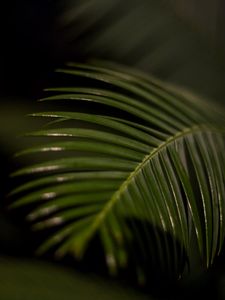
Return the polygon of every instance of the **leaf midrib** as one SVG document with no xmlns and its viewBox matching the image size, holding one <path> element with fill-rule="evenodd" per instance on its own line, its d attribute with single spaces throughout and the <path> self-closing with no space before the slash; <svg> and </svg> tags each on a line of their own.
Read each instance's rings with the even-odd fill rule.
<svg viewBox="0 0 225 300">
<path fill-rule="evenodd" d="M 145 165 L 149 161 L 163 149 L 167 147 L 170 144 L 179 139 L 194 133 L 204 131 L 217 131 L 216 128 L 211 127 L 206 125 L 200 124 L 185 128 L 181 131 L 177 132 L 175 135 L 171 136 L 163 142 L 161 143 L 148 154 L 144 158 L 137 166 L 134 171 L 130 173 L 126 180 L 121 184 L 119 188 L 113 195 L 96 217 L 91 226 L 84 242 L 83 246 L 87 245 L 87 242 L 96 231 L 107 216 L 108 213 L 111 209 L 117 202 L 120 198 L 120 196 L 128 186 L 132 180 Z M 84 251 L 81 247 L 76 253 L 81 256 Z"/>
</svg>

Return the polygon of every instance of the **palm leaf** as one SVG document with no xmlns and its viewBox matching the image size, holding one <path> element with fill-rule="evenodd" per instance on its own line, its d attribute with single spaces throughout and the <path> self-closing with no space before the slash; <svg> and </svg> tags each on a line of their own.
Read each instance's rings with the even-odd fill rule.
<svg viewBox="0 0 225 300">
<path fill-rule="evenodd" d="M 94 65 L 69 64 L 68 68 L 59 71 L 73 78 L 88 78 L 87 83 L 91 85 L 75 86 L 47 89 L 52 95 L 41 100 L 56 104 L 68 102 L 68 111 L 59 111 L 35 113 L 33 116 L 56 120 L 43 129 L 27 134 L 27 136 L 46 138 L 46 142 L 21 151 L 18 156 L 32 155 L 37 161 L 22 168 L 13 173 L 14 177 L 22 176 L 27 178 L 26 182 L 15 189 L 11 194 L 18 199 L 10 205 L 16 207 L 29 204 L 31 208 L 28 217 L 36 229 L 55 227 L 55 231 L 39 249 L 39 253 L 56 246 L 56 254 L 61 256 L 70 252 L 78 258 L 83 256 L 92 239 L 97 235 L 101 242 L 109 269 L 112 274 L 133 262 L 140 281 L 146 280 L 149 266 L 142 262 L 150 259 L 166 272 L 181 274 L 185 257 L 189 257 L 192 235 L 195 234 L 201 259 L 207 267 L 212 264 L 215 257 L 221 250 L 225 237 L 224 166 L 225 159 L 224 142 L 224 114 L 223 110 L 197 98 L 187 97 L 185 93 L 155 79 L 113 64 L 110 68 Z M 95 110 L 88 113 L 88 105 L 93 103 Z M 83 101 L 86 105 L 81 113 L 79 106 Z"/>
</svg>

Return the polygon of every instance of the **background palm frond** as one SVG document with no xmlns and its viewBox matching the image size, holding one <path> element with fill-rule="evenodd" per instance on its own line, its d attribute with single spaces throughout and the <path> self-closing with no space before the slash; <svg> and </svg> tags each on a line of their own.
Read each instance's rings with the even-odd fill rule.
<svg viewBox="0 0 225 300">
<path fill-rule="evenodd" d="M 6 89 L 2 92 L 25 96 L 29 99 L 39 92 L 43 82 L 55 66 L 70 60 L 78 60 L 95 57 L 108 59 L 125 63 L 155 74 L 156 76 L 191 88 L 196 91 L 219 101 L 224 98 L 225 93 L 223 81 L 224 75 L 224 4 L 222 0 L 208 1 L 183 1 L 145 0 L 141 1 L 135 0 L 130 1 L 94 0 L 81 1 L 77 0 L 39 1 L 19 1 L 13 0 L 5 4 L 1 11 L 4 24 L 3 28 L 7 30 L 7 34 L 3 34 L 2 50 L 3 54 L 1 76 Z M 212 35 L 218 37 L 212 43 Z M 9 89 L 14 85 L 16 89 Z"/>
<path fill-rule="evenodd" d="M 56 228 L 39 250 L 39 254 L 50 248 L 56 249 L 56 254 L 60 256 L 71 253 L 78 258 L 83 256 L 91 240 L 96 237 L 101 242 L 110 273 L 115 274 L 121 269 L 132 266 L 140 283 L 144 283 L 151 274 L 150 264 L 154 270 L 158 269 L 165 274 L 178 277 L 182 274 L 186 258 L 191 262 L 190 254 L 194 234 L 200 256 L 207 267 L 212 264 L 216 255 L 221 251 L 225 235 L 224 172 L 224 114 L 222 109 L 196 98 L 194 101 L 175 89 L 151 77 L 117 66 L 106 68 L 102 65 L 70 64 L 68 68 L 59 71 L 70 76 L 72 80 L 85 78 L 85 85 L 48 89 L 53 95 L 41 100 L 56 104 L 70 101 L 70 111 L 51 111 L 33 114 L 35 116 L 48 118 L 57 122 L 50 122 L 49 127 L 28 134 L 28 136 L 47 138 L 46 143 L 20 151 L 17 156 L 31 155 L 33 160 L 31 164 L 15 172 L 13 177 L 26 176 L 27 182 L 14 190 L 11 194 L 19 199 L 11 205 L 17 207 L 30 204 L 28 218 L 36 229 Z M 38 157 L 34 163 L 36 152 Z"/>
<path fill-rule="evenodd" d="M 64 49 L 71 59 L 95 57 L 102 59 L 108 59 L 124 63 L 153 74 L 160 78 L 180 85 L 187 86 L 200 93 L 221 101 L 221 95 L 225 95 L 223 80 L 225 67 L 223 51 L 224 47 L 223 30 L 223 1 L 199 1 L 197 5 L 194 1 L 165 1 L 145 0 L 141 2 L 136 0 L 128 1 L 114 1 L 110 0 L 104 1 L 99 0 L 79 1 L 74 2 L 69 0 L 63 4 L 64 11 L 59 14 L 57 21 L 59 27 L 60 43 L 66 45 Z M 202 12 L 203 8 L 199 10 L 200 6 L 204 7 L 204 15 Z"/>
</svg>

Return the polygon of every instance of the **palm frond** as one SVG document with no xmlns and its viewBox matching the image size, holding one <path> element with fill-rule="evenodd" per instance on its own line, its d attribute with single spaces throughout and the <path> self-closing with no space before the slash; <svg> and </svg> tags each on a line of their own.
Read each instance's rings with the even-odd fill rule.
<svg viewBox="0 0 225 300">
<path fill-rule="evenodd" d="M 36 229 L 55 227 L 55 231 L 39 249 L 39 254 L 55 246 L 56 254 L 60 256 L 71 253 L 78 258 L 83 256 L 91 241 L 97 234 L 104 250 L 106 262 L 112 275 L 133 261 L 140 281 L 144 281 L 150 267 L 144 262 L 150 259 L 169 273 L 175 272 L 178 277 L 182 272 L 184 260 L 189 254 L 193 233 L 196 238 L 201 259 L 207 267 L 212 264 L 215 257 L 221 250 L 225 234 L 225 191 L 224 184 L 225 172 L 224 113 L 222 109 L 196 98 L 188 97 L 179 90 L 151 77 L 113 65 L 109 68 L 97 65 L 70 64 L 68 68 L 58 71 L 74 78 L 89 78 L 88 87 L 84 79 L 84 85 L 47 89 L 52 95 L 41 100 L 55 104 L 68 102 L 69 111 L 59 111 L 35 113 L 33 116 L 56 120 L 43 129 L 27 134 L 27 136 L 47 138 L 45 143 L 19 152 L 18 156 L 37 155 L 39 160 L 13 173 L 14 177 L 24 176 L 28 180 L 12 192 L 12 196 L 18 199 L 10 205 L 16 207 L 29 204 L 31 208 L 28 218 Z M 96 108 L 92 113 L 79 110 L 79 103 L 87 103 L 84 110 L 88 111 L 88 105 L 93 103 Z"/>
<path fill-rule="evenodd" d="M 148 0 L 128 0 L 124 1 L 112 0 L 97 0 L 77 1 L 68 0 L 63 2 L 65 8 L 59 10 L 58 22 L 60 47 L 64 46 L 70 54 L 71 59 L 96 57 L 116 61 L 139 68 L 160 78 L 168 80 L 177 84 L 187 86 L 201 94 L 209 96 L 220 101 L 225 93 L 223 81 L 224 61 L 222 50 L 223 38 L 218 45 L 219 31 L 222 38 L 223 26 L 218 26 L 224 17 L 218 13 L 223 11 L 222 2 L 218 0 L 211 2 L 180 1 Z M 217 54 L 221 51 L 221 57 Z M 218 46 L 218 51 L 214 51 Z"/>
</svg>

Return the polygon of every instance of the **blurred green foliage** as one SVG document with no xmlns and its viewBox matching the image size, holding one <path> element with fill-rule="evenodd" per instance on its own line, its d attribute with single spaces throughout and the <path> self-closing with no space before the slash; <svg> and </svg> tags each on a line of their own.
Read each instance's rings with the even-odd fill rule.
<svg viewBox="0 0 225 300">
<path fill-rule="evenodd" d="M 49 263 L 38 261 L 23 259 L 17 259 L 6 257 L 0 257 L 0 298 L 6 300 L 41 300 L 58 300 L 67 299 L 86 300 L 90 299 L 107 300 L 121 299 L 126 300 L 141 300 L 154 299 L 135 290 L 126 288 L 112 282 L 101 279 L 93 275 L 87 274 L 86 275 Z"/>
</svg>

